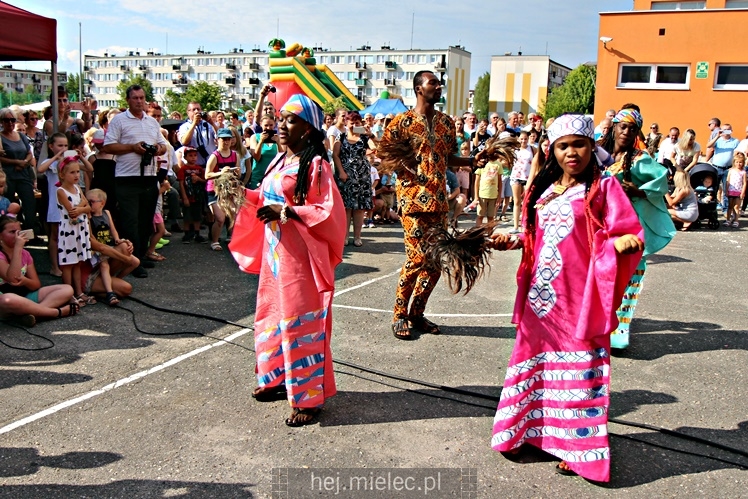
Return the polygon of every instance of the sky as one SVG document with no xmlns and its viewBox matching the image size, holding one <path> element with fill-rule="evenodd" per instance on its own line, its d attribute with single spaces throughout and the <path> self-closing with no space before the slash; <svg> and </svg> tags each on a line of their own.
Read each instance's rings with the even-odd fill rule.
<svg viewBox="0 0 748 499">
<path fill-rule="evenodd" d="M 524 0 L 520 2 L 501 0 L 478 0 L 454 2 L 415 0 L 379 0 L 373 1 L 305 0 L 283 5 L 265 0 L 234 0 L 229 2 L 198 0 L 81 0 L 77 3 L 45 0 L 3 0 L 15 6 L 58 21 L 58 66 L 61 71 L 79 72 L 79 22 L 82 27 L 82 49 L 84 54 L 101 55 L 105 52 L 123 55 L 128 51 L 186 54 L 195 53 L 198 48 L 217 53 L 229 52 L 233 48 L 266 48 L 268 41 L 278 35 L 289 44 L 297 41 L 306 46 L 320 46 L 334 50 L 351 50 L 366 44 L 376 49 L 384 44 L 397 49 L 444 49 L 451 45 L 463 45 L 471 54 L 471 89 L 479 76 L 490 70 L 491 56 L 521 51 L 526 55 L 549 55 L 554 61 L 573 68 L 582 63 L 596 60 L 599 43 L 598 25 L 599 11 L 631 11 L 633 0 L 566 0 L 560 1 Z M 48 63 L 11 62 L 15 68 L 48 69 Z"/>
</svg>

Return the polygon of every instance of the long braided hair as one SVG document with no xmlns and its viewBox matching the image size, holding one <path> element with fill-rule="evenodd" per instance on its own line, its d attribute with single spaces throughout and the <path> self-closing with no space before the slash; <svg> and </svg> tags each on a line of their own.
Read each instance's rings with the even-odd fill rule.
<svg viewBox="0 0 748 499">
<path fill-rule="evenodd" d="M 306 145 L 299 155 L 299 167 L 293 200 L 296 205 L 303 205 L 306 200 L 311 181 L 309 171 L 315 157 L 320 156 L 322 160 L 328 161 L 328 155 L 324 143 L 325 136 L 323 132 L 311 126 L 306 139 Z M 244 187 L 233 172 L 227 172 L 214 179 L 216 193 L 219 206 L 229 219 L 229 227 L 233 225 L 237 215 L 245 200 Z M 263 179 L 267 176 L 284 157 L 288 153 L 284 153 L 270 164 L 264 174 Z M 321 175 L 318 175 L 318 181 L 321 186 Z"/>
<path fill-rule="evenodd" d="M 544 166 L 532 181 L 525 196 L 522 208 L 522 217 L 525 235 L 522 258 L 519 272 L 527 271 L 531 272 L 534 265 L 535 228 L 535 222 L 537 210 L 536 205 L 542 194 L 555 182 L 561 178 L 563 171 L 555 156 L 554 145 L 552 144 Z M 595 216 L 590 205 L 599 191 L 601 174 L 594 151 L 594 142 L 590 139 L 592 149 L 590 161 L 583 173 L 583 178 L 585 185 L 585 209 L 589 247 L 592 251 L 593 237 L 596 230 L 603 227 L 602 220 Z"/>
</svg>

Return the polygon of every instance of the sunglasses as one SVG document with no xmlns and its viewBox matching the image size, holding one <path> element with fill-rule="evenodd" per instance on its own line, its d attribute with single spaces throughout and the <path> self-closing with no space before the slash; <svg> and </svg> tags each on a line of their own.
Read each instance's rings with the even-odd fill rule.
<svg viewBox="0 0 748 499">
<path fill-rule="evenodd" d="M 1 121 L 5 123 L 14 123 L 17 121 L 16 118 L 2 118 Z"/>
<path fill-rule="evenodd" d="M 60 98 L 62 99 L 58 99 L 58 102 L 67 103 L 69 102 L 69 99 L 65 98 Z"/>
<path fill-rule="evenodd" d="M 37 117 L 28 117 L 29 121 L 37 121 L 40 119 Z"/>
<path fill-rule="evenodd" d="M 100 203 L 103 201 L 99 200 L 94 200 L 90 199 L 88 200 L 89 204 Z"/>
<path fill-rule="evenodd" d="M 651 126 L 650 129 L 656 129 L 659 127 L 653 126 Z"/>
</svg>

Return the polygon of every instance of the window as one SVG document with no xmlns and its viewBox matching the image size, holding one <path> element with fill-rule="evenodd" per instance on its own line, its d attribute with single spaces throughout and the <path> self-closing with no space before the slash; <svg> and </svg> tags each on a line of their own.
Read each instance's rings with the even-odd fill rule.
<svg viewBox="0 0 748 499">
<path fill-rule="evenodd" d="M 409 64 L 411 64 L 415 63 L 415 55 L 407 55 L 406 58 L 405 62 Z"/>
<path fill-rule="evenodd" d="M 747 8 L 748 10 L 748 0 L 726 0 L 725 8 L 728 9 L 742 9 Z"/>
<path fill-rule="evenodd" d="M 619 68 L 618 88 L 638 88 L 661 89 L 688 89 L 689 85 L 690 65 L 684 64 L 664 64 L 660 65 L 650 64 L 621 64 Z"/>
<path fill-rule="evenodd" d="M 376 58 L 376 62 L 379 63 L 384 63 L 386 59 L 384 55 L 377 55 Z"/>
<path fill-rule="evenodd" d="M 670 1 L 654 2 L 650 5 L 652 10 L 700 10 L 706 8 L 705 1 L 691 1 Z"/>
<path fill-rule="evenodd" d="M 410 97 L 414 97 L 414 90 L 411 88 L 408 88 L 404 89 L 404 97 L 408 98 Z"/>
<path fill-rule="evenodd" d="M 349 72 L 348 71 L 346 80 L 355 80 L 357 76 L 357 73 L 355 72 Z"/>
<path fill-rule="evenodd" d="M 364 62 L 365 62 L 368 64 L 373 64 L 374 62 L 374 56 L 372 55 L 366 55 L 365 58 Z"/>
<path fill-rule="evenodd" d="M 748 90 L 748 65 L 728 65 L 723 64 L 717 65 L 716 72 L 716 82 L 714 88 L 724 90 Z"/>
<path fill-rule="evenodd" d="M 347 57 L 347 63 L 350 64 L 354 64 L 356 61 L 356 56 L 350 55 L 348 56 Z"/>
<path fill-rule="evenodd" d="M 320 64 L 327 64 L 329 56 L 319 56 L 318 59 Z"/>
<path fill-rule="evenodd" d="M 344 56 L 329 56 L 330 58 L 330 63 L 333 64 L 339 64 L 344 63 Z"/>
<path fill-rule="evenodd" d="M 427 63 L 427 55 L 418 55 L 417 60 L 418 64 L 423 64 Z"/>
<path fill-rule="evenodd" d="M 385 79 L 386 75 L 386 72 L 379 71 L 374 73 L 374 79 L 378 80 L 382 80 Z"/>
</svg>

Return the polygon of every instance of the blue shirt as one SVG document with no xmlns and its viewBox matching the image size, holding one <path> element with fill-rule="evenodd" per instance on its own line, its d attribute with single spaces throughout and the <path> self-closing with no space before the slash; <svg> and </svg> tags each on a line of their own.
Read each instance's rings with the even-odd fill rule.
<svg viewBox="0 0 748 499">
<path fill-rule="evenodd" d="M 447 169 L 446 174 L 446 182 L 450 193 L 455 192 L 460 186 L 459 182 L 457 178 L 456 174 L 449 169 Z"/>
<path fill-rule="evenodd" d="M 736 149 L 739 144 L 739 140 L 735 138 L 726 139 L 722 138 L 719 138 L 714 145 L 714 154 L 712 158 L 712 162 L 714 166 L 722 168 L 729 168 L 732 164 L 734 150 Z"/>
</svg>

